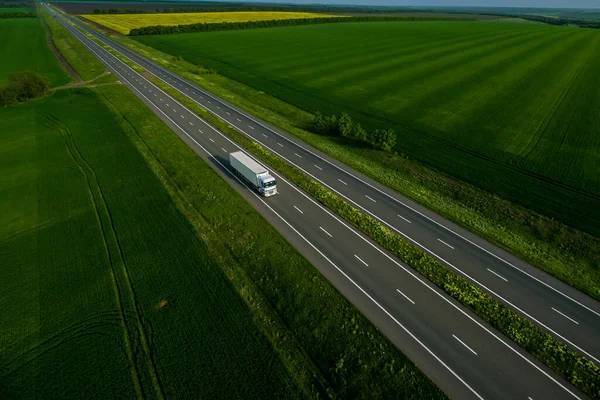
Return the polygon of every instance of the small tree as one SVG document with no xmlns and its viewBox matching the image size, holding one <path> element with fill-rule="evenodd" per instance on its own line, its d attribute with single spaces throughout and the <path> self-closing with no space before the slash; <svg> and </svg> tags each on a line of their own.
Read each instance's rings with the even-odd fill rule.
<svg viewBox="0 0 600 400">
<path fill-rule="evenodd" d="M 338 124 L 339 134 L 343 137 L 353 137 L 354 125 L 354 124 L 350 116 L 346 113 L 342 113 L 339 119 L 338 120 Z"/>
<path fill-rule="evenodd" d="M 1 104 L 5 107 L 7 107 L 18 103 L 18 101 L 17 92 L 12 87 L 8 86 L 3 86 L 1 87 L 0 88 L 0 104 Z"/>
<path fill-rule="evenodd" d="M 315 114 L 314 118 L 313 123 L 314 130 L 318 133 L 326 133 L 327 129 L 327 125 L 325 119 L 322 114 L 318 111 Z"/>
<path fill-rule="evenodd" d="M 363 142 L 367 142 L 368 135 L 364 128 L 358 123 L 355 123 L 354 127 L 353 136 L 354 138 Z"/>
<path fill-rule="evenodd" d="M 9 75 L 9 84 L 8 86 L 15 90 L 19 101 L 25 101 L 29 99 L 39 97 L 47 93 L 50 87 L 50 82 L 48 78 L 37 73 L 29 71 L 22 71 Z"/>
<path fill-rule="evenodd" d="M 397 137 L 393 129 L 385 129 L 381 130 L 377 128 L 372 135 L 369 141 L 375 148 L 382 150 L 389 151 L 394 147 L 396 143 Z"/>
</svg>

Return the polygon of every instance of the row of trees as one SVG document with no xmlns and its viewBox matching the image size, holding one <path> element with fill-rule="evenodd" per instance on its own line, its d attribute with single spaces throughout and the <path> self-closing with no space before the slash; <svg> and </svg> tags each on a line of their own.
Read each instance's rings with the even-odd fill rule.
<svg viewBox="0 0 600 400">
<path fill-rule="evenodd" d="M 30 7 L 28 4 L 24 3 L 16 3 L 12 2 L 8 3 L 0 2 L 0 8 L 25 8 Z"/>
<path fill-rule="evenodd" d="M 92 12 L 95 14 L 136 14 L 159 13 L 225 12 L 256 12 L 300 12 L 333 13 L 338 14 L 345 13 L 359 13 L 374 14 L 385 13 L 408 14 L 416 12 L 427 12 L 436 13 L 440 11 L 428 10 L 407 10 L 383 8 L 381 9 L 365 7 L 346 7 L 323 5 L 318 5 L 306 7 L 296 6 L 228 6 L 224 5 L 219 7 L 197 7 L 175 8 L 138 9 L 117 9 L 113 8 L 107 9 L 101 9 L 95 8 Z"/>
<path fill-rule="evenodd" d="M 94 14 L 139 14 L 162 13 L 190 13 L 213 12 L 244 12 L 259 11 L 263 12 L 280 11 L 291 12 L 289 11 L 300 12 L 305 12 L 305 8 L 296 8 L 290 9 L 290 7 L 231 7 L 209 8 L 191 8 L 156 8 L 155 10 L 145 9 L 147 10 L 139 9 L 100 9 L 96 8 L 91 12 Z M 312 11 L 316 11 L 313 8 Z"/>
<path fill-rule="evenodd" d="M 0 86 L 0 103 L 5 107 L 11 106 L 28 100 L 42 96 L 48 93 L 50 86 L 50 82 L 48 78 L 37 73 L 29 71 L 23 71 L 9 75 L 8 79 L 9 81 L 8 85 L 4 86 Z"/>
<path fill-rule="evenodd" d="M 205 23 L 190 24 L 188 25 L 166 26 L 159 25 L 137 28 L 130 31 L 129 36 L 146 35 L 172 34 L 177 33 L 206 32 L 228 30 L 234 30 L 301 25 L 317 24 L 340 23 L 363 22 L 409 21 L 439 21 L 443 20 L 456 21 L 472 20 L 471 19 L 447 18 L 413 17 L 383 17 L 360 16 L 356 17 L 307 18 L 257 21 L 237 22 Z"/>
<path fill-rule="evenodd" d="M 396 143 L 397 139 L 397 135 L 393 129 L 377 129 L 371 132 L 367 132 L 360 124 L 356 122 L 346 113 L 342 113 L 339 117 L 335 115 L 329 116 L 323 116 L 320 112 L 316 112 L 313 124 L 313 128 L 317 133 L 335 136 L 339 136 L 370 144 L 377 149 L 388 151 L 392 150 Z"/>
<path fill-rule="evenodd" d="M 35 18 L 36 14 L 32 12 L 24 12 L 20 11 L 16 12 L 12 11 L 7 11 L 9 12 L 0 12 L 0 19 L 17 18 Z"/>
<path fill-rule="evenodd" d="M 583 20 L 560 18 L 556 18 L 534 15 L 510 15 L 513 17 L 554 25 L 564 26 L 567 25 L 575 25 L 580 27 L 587 28 L 600 29 L 600 21 Z"/>
</svg>

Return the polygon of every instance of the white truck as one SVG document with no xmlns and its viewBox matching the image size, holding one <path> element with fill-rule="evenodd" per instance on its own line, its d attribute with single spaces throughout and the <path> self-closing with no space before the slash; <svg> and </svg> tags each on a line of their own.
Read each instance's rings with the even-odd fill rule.
<svg viewBox="0 0 600 400">
<path fill-rule="evenodd" d="M 238 152 L 230 153 L 229 158 L 230 164 L 234 171 L 262 195 L 266 197 L 277 194 L 276 180 L 272 177 L 267 169 L 239 150 Z"/>
</svg>

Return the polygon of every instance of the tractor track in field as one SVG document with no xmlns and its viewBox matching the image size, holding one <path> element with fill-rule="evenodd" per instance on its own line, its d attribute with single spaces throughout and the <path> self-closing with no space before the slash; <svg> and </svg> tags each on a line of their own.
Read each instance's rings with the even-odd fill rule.
<svg viewBox="0 0 600 400">
<path fill-rule="evenodd" d="M 588 55 L 584 61 L 580 64 L 576 71 L 569 80 L 567 84 L 543 120 L 525 148 L 521 152 L 508 159 L 507 163 L 521 169 L 523 169 L 521 164 L 524 159 L 527 158 L 539 143 L 541 139 L 544 135 L 548 126 L 553 119 L 567 97 L 578 78 L 581 72 L 587 64 L 592 53 L 588 53 Z"/>
<path fill-rule="evenodd" d="M 0 379 L 3 379 L 29 363 L 33 362 L 39 357 L 67 342 L 71 341 L 75 341 L 83 337 L 92 335 L 103 336 L 113 338 L 110 332 L 106 329 L 110 327 L 120 328 L 120 323 L 114 319 L 119 316 L 117 311 L 105 311 L 107 312 L 97 313 L 74 324 L 73 324 L 25 350 L 20 353 L 7 362 L 0 366 Z"/>
<path fill-rule="evenodd" d="M 148 395 L 142 383 L 142 375 L 135 349 L 137 344 L 141 345 L 146 366 L 147 373 L 149 374 L 156 397 L 164 400 L 165 395 L 152 354 L 143 316 L 132 285 L 123 253 L 109 208 L 94 169 L 87 162 L 78 148 L 68 128 L 57 118 L 49 114 L 41 114 L 42 124 L 58 131 L 63 139 L 69 154 L 86 180 L 91 200 L 95 210 L 104 245 L 111 270 L 111 279 L 120 316 L 120 322 L 123 332 L 126 352 L 130 363 L 133 383 L 136 389 L 138 398 L 144 398 Z M 133 310 L 134 322 L 128 316 L 128 309 Z M 129 326 L 131 321 L 133 327 Z"/>
</svg>

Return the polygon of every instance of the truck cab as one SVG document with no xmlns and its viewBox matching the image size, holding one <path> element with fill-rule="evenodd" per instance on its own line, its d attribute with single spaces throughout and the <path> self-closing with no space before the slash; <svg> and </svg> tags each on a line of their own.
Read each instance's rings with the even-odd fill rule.
<svg viewBox="0 0 600 400">
<path fill-rule="evenodd" d="M 259 175 L 259 182 L 260 184 L 259 191 L 263 196 L 268 197 L 277 194 L 276 180 L 268 173 Z"/>
</svg>

